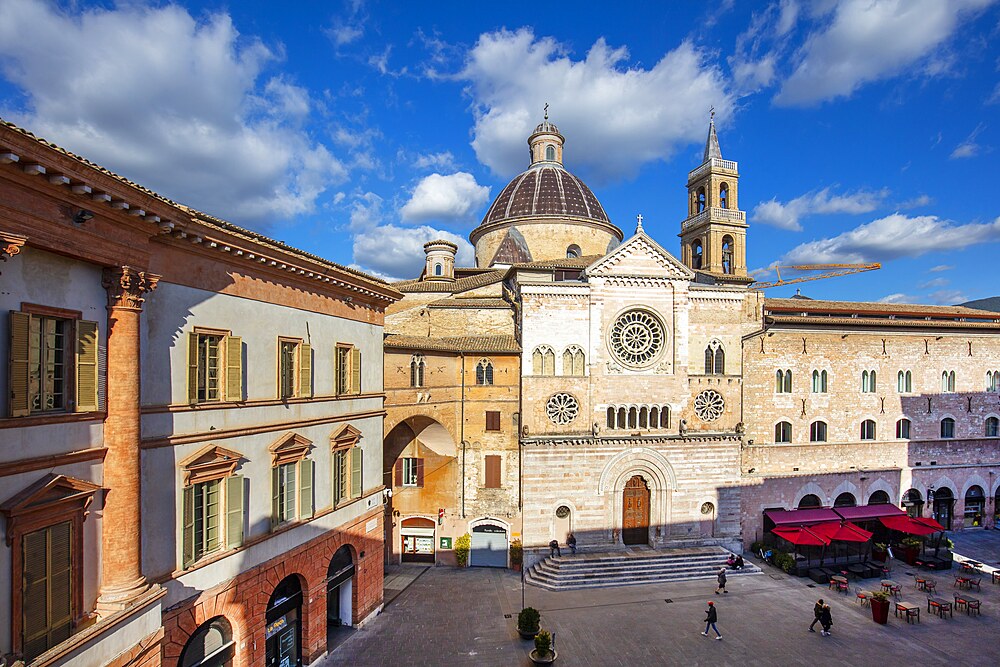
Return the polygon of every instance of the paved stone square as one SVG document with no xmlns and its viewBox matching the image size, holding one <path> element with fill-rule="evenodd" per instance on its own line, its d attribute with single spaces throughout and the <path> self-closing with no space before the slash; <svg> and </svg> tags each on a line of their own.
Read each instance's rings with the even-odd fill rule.
<svg viewBox="0 0 1000 667">
<path fill-rule="evenodd" d="M 1000 587 L 984 581 L 981 592 L 971 592 L 984 603 L 982 617 L 967 617 L 964 611 L 944 620 L 926 613 L 926 596 L 915 588 L 910 573 L 917 570 L 897 561 L 891 576 L 903 584 L 901 600 L 922 604 L 921 623 L 908 625 L 890 612 L 888 626 L 875 625 L 868 608 L 855 603 L 854 581 L 849 595 L 835 593 L 806 579 L 787 576 L 766 565 L 763 575 L 730 578 L 730 594 L 714 596 L 714 579 L 606 589 L 551 592 L 529 586 L 525 589 L 526 604 L 540 609 L 543 627 L 556 633 L 557 665 L 596 667 L 619 665 L 922 665 L 995 665 L 1000 663 L 1000 646 L 996 641 L 1000 615 Z M 407 666 L 467 665 L 492 666 L 530 665 L 531 642 L 521 641 L 515 631 L 516 615 L 521 603 L 521 582 L 518 573 L 503 570 L 432 568 L 422 574 L 375 619 L 318 664 L 322 665 Z M 833 634 L 830 638 L 806 631 L 818 596 L 830 602 L 833 612 Z M 974 544 L 979 556 L 992 565 L 999 557 L 1000 531 L 978 531 L 973 540 L 955 540 Z M 709 598 L 717 603 L 722 642 L 702 638 L 704 611 Z M 951 598 L 955 570 L 931 574 L 938 580 L 941 597 Z"/>
</svg>

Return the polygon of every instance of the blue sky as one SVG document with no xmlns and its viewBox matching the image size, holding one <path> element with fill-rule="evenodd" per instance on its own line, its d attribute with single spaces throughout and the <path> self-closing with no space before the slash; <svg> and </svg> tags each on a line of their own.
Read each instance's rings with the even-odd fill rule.
<svg viewBox="0 0 1000 667">
<path fill-rule="evenodd" d="M 461 242 L 460 261 L 472 262 L 467 236 L 508 180 L 527 166 L 526 138 L 549 102 L 551 118 L 566 136 L 565 164 L 591 186 L 614 222 L 630 235 L 641 212 L 646 230 L 674 254 L 684 210 L 686 173 L 700 162 L 710 107 L 715 106 L 723 156 L 741 163 L 740 207 L 748 213 L 748 265 L 765 279 L 772 264 L 882 261 L 882 271 L 802 284 L 803 293 L 818 298 L 948 304 L 1000 294 L 994 266 L 1000 242 L 1000 209 L 996 192 L 1000 110 L 1000 10 L 997 0 L 780 0 L 769 2 L 524 3 L 242 2 L 232 3 L 66 2 L 0 0 L 0 116 L 181 202 L 332 259 L 391 277 L 414 277 L 422 265 L 422 242 L 441 236 Z M 795 293 L 790 287 L 769 290 L 774 297 Z"/>
</svg>

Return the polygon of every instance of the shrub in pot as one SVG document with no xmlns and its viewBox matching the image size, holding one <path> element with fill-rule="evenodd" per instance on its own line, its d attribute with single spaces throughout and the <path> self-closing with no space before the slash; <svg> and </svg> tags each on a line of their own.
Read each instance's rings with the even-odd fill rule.
<svg viewBox="0 0 1000 667">
<path fill-rule="evenodd" d="M 878 562 L 885 562 L 888 556 L 887 549 L 888 548 L 886 543 L 873 543 L 872 559 Z"/>
<path fill-rule="evenodd" d="M 871 596 L 870 601 L 870 605 L 872 612 L 873 621 L 880 624 L 886 624 L 890 605 L 888 592 L 880 591 L 875 591 Z"/>
<path fill-rule="evenodd" d="M 536 664 L 550 664 L 556 659 L 557 655 L 556 651 L 552 649 L 552 636 L 547 630 L 540 630 L 535 637 L 535 649 L 530 652 L 530 658 Z"/>
<path fill-rule="evenodd" d="M 540 627 L 540 613 L 535 609 L 527 606 L 518 613 L 517 630 L 523 639 L 532 639 L 538 634 Z"/>
<path fill-rule="evenodd" d="M 523 548 L 521 540 L 513 540 L 509 547 L 509 552 L 511 568 L 517 571 L 521 570 L 523 563 Z"/>
<path fill-rule="evenodd" d="M 471 535 L 467 533 L 458 538 L 455 542 L 454 551 L 456 558 L 458 567 L 467 567 L 469 555 L 471 548 Z"/>
</svg>

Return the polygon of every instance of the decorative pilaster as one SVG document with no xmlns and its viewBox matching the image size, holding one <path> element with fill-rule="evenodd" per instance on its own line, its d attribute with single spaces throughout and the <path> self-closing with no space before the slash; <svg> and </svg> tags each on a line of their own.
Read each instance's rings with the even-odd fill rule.
<svg viewBox="0 0 1000 667">
<path fill-rule="evenodd" d="M 5 261 L 10 257 L 19 254 L 27 239 L 25 237 L 0 231 L 0 261 Z"/>
<path fill-rule="evenodd" d="M 104 464 L 104 480 L 105 496 L 102 527 L 102 573 L 100 594 L 97 605 L 99 614 L 105 615 L 124 608 L 149 587 L 141 571 L 140 416 L 140 318 L 145 295 L 155 289 L 160 277 L 128 266 L 105 268 L 102 283 L 108 294 L 107 377 L 107 415 L 104 428 L 104 442 L 107 452 Z"/>
</svg>

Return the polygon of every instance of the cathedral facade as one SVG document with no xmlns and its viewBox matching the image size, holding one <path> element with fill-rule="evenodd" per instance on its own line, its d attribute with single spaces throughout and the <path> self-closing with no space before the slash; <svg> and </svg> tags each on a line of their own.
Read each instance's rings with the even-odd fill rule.
<svg viewBox="0 0 1000 667">
<path fill-rule="evenodd" d="M 395 480 L 392 519 L 386 521 L 388 560 L 413 559 L 415 538 L 404 535 L 406 523 L 423 517 L 423 560 L 453 563 L 452 545 L 464 532 L 472 535 L 471 565 L 507 565 L 500 551 L 520 539 L 529 563 L 553 538 L 563 544 L 571 531 L 584 549 L 603 550 L 633 546 L 747 545 L 765 535 L 764 509 L 879 504 L 902 505 L 911 513 L 935 517 L 951 529 L 994 525 L 998 499 L 1000 393 L 1000 314 L 966 308 L 765 298 L 746 274 L 747 215 L 739 208 L 739 165 L 723 158 L 714 123 L 710 123 L 703 161 L 688 174 L 686 217 L 680 222 L 680 252 L 675 256 L 644 232 L 641 217 L 630 238 L 614 225 L 591 190 L 563 166 L 564 137 L 547 117 L 528 138 L 532 163 L 503 189 L 471 236 L 477 267 L 455 267 L 455 246 L 441 240 L 426 244 L 426 267 L 419 278 L 394 285 L 405 297 L 388 308 L 386 320 L 387 436 L 385 472 Z M 434 450 L 432 466 L 418 452 Z"/>
</svg>

